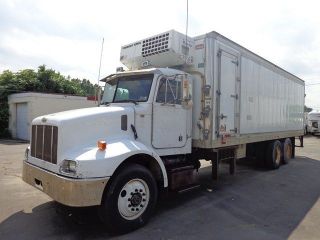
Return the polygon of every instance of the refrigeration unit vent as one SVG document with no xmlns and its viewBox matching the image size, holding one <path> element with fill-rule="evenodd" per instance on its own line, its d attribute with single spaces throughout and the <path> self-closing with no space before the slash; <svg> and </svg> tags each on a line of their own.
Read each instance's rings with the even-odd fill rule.
<svg viewBox="0 0 320 240">
<path fill-rule="evenodd" d="M 143 40 L 142 47 L 142 56 L 145 57 L 169 51 L 168 45 L 169 41 L 169 33 L 166 33 L 162 34 Z"/>
<path fill-rule="evenodd" d="M 180 66 L 186 63 L 187 59 L 191 59 L 193 55 L 194 40 L 186 35 L 173 30 L 171 30 L 166 32 L 158 34 L 130 44 L 125 45 L 121 47 L 120 60 L 129 70 L 148 68 L 155 67 L 169 67 Z"/>
</svg>

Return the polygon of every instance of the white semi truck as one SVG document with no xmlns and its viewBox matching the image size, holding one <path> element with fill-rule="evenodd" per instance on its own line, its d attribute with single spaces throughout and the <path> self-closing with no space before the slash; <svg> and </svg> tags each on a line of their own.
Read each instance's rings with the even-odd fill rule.
<svg viewBox="0 0 320 240">
<path fill-rule="evenodd" d="M 319 111 L 314 110 L 309 113 L 308 113 L 306 121 L 306 131 L 307 133 L 311 133 L 312 135 L 319 134 L 320 132 L 320 111 Z"/>
<path fill-rule="evenodd" d="M 183 191 L 196 185 L 196 171 L 200 166 L 199 159 L 212 160 L 212 176 L 217 180 L 219 164 L 223 162 L 230 164 L 230 173 L 234 175 L 237 158 L 254 157 L 272 169 L 277 169 L 282 163 L 286 163 L 294 156 L 295 138 L 304 135 L 303 111 L 304 107 L 304 81 L 216 32 L 212 32 L 192 38 L 172 30 L 121 47 L 120 60 L 129 70 L 119 71 L 102 79 L 105 84 L 104 93 L 99 107 L 81 109 L 46 115 L 34 119 L 32 123 L 31 144 L 27 150 L 23 168 L 23 180 L 41 190 L 58 202 L 65 205 L 82 207 L 100 205 L 99 214 L 108 227 L 114 230 L 126 232 L 144 225 L 150 217 L 160 195 L 172 191 Z"/>
</svg>

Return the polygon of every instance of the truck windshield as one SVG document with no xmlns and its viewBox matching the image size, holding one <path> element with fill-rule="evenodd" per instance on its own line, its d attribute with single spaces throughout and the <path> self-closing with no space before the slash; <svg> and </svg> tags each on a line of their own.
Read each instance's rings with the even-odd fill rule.
<svg viewBox="0 0 320 240">
<path fill-rule="evenodd" d="M 102 104 L 114 102 L 144 102 L 148 101 L 150 91 L 153 79 L 154 74 L 149 74 L 147 75 L 124 76 L 108 81 L 105 85 L 104 92 L 102 100 Z"/>
</svg>

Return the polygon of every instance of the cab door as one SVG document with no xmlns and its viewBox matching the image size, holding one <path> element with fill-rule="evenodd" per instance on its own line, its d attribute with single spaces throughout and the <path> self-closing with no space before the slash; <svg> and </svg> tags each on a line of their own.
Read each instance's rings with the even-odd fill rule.
<svg viewBox="0 0 320 240">
<path fill-rule="evenodd" d="M 184 147 L 186 143 L 187 139 L 187 114 L 188 110 L 182 107 L 182 82 L 180 78 L 172 78 L 162 77 L 158 82 L 156 98 L 153 104 L 153 117 L 152 144 L 154 148 L 162 149 L 165 148 L 177 148 Z"/>
</svg>

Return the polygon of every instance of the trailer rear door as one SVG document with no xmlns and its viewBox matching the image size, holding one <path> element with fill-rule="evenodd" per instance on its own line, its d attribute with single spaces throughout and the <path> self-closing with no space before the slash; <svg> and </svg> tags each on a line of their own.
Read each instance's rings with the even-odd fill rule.
<svg viewBox="0 0 320 240">
<path fill-rule="evenodd" d="M 219 97 L 218 118 L 218 131 L 219 135 L 224 134 L 228 134 L 233 135 L 237 133 L 238 129 L 238 121 L 236 121 L 237 113 L 237 105 L 239 97 L 238 93 L 237 82 L 236 80 L 238 75 L 238 66 L 239 64 L 237 55 L 224 50 L 220 49 L 218 54 L 219 58 L 219 88 L 218 93 Z"/>
</svg>

